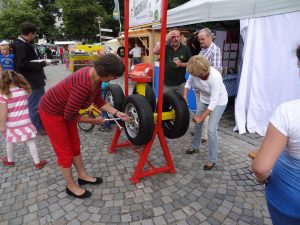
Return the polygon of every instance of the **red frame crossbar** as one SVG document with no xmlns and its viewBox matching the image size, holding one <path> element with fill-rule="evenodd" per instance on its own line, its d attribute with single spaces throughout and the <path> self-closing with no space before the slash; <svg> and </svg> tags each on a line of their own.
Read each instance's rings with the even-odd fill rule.
<svg viewBox="0 0 300 225">
<path fill-rule="evenodd" d="M 162 0 L 162 7 L 161 30 L 161 37 L 160 44 L 161 42 L 160 55 L 160 68 L 159 72 L 161 76 L 159 78 L 158 98 L 157 107 L 157 120 L 155 124 L 153 135 L 150 141 L 146 144 L 141 152 L 136 149 L 134 145 L 130 141 L 126 141 L 118 144 L 121 132 L 121 128 L 117 128 L 111 145 L 109 148 L 109 153 L 115 153 L 117 148 L 129 146 L 136 152 L 140 155 L 138 162 L 133 175 L 130 179 L 131 182 L 135 184 L 138 183 L 141 178 L 148 176 L 156 175 L 160 173 L 168 172 L 172 173 L 176 173 L 173 162 L 167 143 L 162 126 L 162 114 L 163 92 L 164 76 L 165 60 L 164 62 L 165 56 L 166 29 L 167 15 L 167 10 L 168 0 Z M 162 148 L 162 150 L 166 161 L 166 165 L 158 168 L 152 165 L 147 159 L 151 150 L 153 143 L 157 134 Z M 125 29 L 125 60 L 125 68 L 128 68 L 128 41 L 129 19 L 129 0 L 125 0 Z M 128 96 L 128 71 L 129 70 L 125 69 L 125 96 Z M 146 162 L 151 167 L 148 171 L 143 169 Z"/>
</svg>

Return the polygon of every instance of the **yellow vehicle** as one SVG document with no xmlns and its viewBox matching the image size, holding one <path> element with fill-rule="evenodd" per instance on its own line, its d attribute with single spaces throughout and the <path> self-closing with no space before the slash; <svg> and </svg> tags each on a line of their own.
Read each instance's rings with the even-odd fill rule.
<svg viewBox="0 0 300 225">
<path fill-rule="evenodd" d="M 95 45 L 76 45 L 70 52 L 70 71 L 71 73 L 75 72 L 81 68 L 88 66 L 93 66 L 94 62 L 98 59 L 99 55 L 103 52 L 105 52 L 105 48 L 103 46 Z"/>
<path fill-rule="evenodd" d="M 90 118 L 94 118 L 101 115 L 101 110 L 97 108 L 94 104 L 93 104 L 88 107 L 89 108 L 83 109 L 82 109 L 78 112 L 82 115 L 84 115 Z M 82 130 L 87 132 L 93 129 L 95 125 L 93 124 L 86 123 L 82 123 L 78 122 L 78 127 Z"/>
</svg>

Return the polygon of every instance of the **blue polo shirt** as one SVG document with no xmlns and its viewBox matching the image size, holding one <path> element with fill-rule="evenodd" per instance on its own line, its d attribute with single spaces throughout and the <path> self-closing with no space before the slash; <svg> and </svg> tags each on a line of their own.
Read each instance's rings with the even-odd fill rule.
<svg viewBox="0 0 300 225">
<path fill-rule="evenodd" d="M 0 55 L 0 63 L 2 67 L 3 70 L 14 70 L 14 62 L 13 64 L 14 55 L 12 54 L 7 55 L 9 56 Z"/>
</svg>

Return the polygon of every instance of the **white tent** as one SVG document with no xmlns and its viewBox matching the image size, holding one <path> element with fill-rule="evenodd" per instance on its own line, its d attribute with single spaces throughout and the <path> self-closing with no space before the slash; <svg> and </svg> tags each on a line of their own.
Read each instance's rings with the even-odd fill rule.
<svg viewBox="0 0 300 225">
<path fill-rule="evenodd" d="M 240 32 L 244 42 L 243 56 L 243 63 L 238 93 L 235 104 L 236 128 L 241 134 L 247 131 L 254 132 L 264 135 L 267 127 L 270 116 L 280 103 L 293 99 L 300 98 L 300 76 L 298 76 L 298 69 L 296 63 L 295 48 L 300 42 L 299 24 L 300 18 L 300 0 L 192 0 L 182 5 L 168 11 L 168 27 L 174 27 L 211 21 L 240 20 Z"/>
<path fill-rule="evenodd" d="M 168 22 L 167 20 L 168 27 L 172 27 L 211 21 L 236 20 L 280 14 L 290 12 L 300 11 L 300 0 L 190 0 L 190 1 L 180 6 L 170 10 L 168 10 Z"/>
</svg>

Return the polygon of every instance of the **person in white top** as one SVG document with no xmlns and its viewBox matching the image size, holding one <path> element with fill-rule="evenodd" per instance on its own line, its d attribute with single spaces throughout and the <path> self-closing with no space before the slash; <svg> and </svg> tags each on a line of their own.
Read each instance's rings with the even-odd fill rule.
<svg viewBox="0 0 300 225">
<path fill-rule="evenodd" d="M 133 55 L 132 64 L 135 65 L 141 63 L 141 60 L 142 48 L 136 43 L 134 48 L 130 50 L 129 54 L 132 55 Z"/>
<path fill-rule="evenodd" d="M 209 61 L 210 65 L 216 69 L 222 74 L 222 57 L 220 48 L 213 42 L 214 33 L 213 35 L 212 31 L 208 28 L 204 28 L 199 31 L 198 35 L 198 39 L 201 49 L 201 50 L 198 55 L 201 55 L 205 57 Z M 202 143 L 206 142 L 208 138 L 208 123 L 209 115 L 205 120 L 203 124 L 202 131 Z M 199 93 L 195 92 L 197 102 L 199 102 Z"/>
<path fill-rule="evenodd" d="M 255 174 L 257 181 L 261 184 L 266 184 L 265 189 L 266 200 L 273 225 L 280 225 L 284 224 L 295 225 L 300 225 L 300 122 L 299 118 L 300 112 L 300 99 L 293 100 L 283 103 L 276 109 L 270 120 L 263 142 L 257 152 L 252 164 L 252 169 Z M 298 59 L 298 67 L 300 73 L 300 44 L 296 50 L 296 54 Z"/>
<path fill-rule="evenodd" d="M 208 60 L 202 56 L 198 55 L 192 57 L 188 62 L 187 66 L 187 70 L 191 75 L 187 81 L 185 85 L 183 97 L 187 100 L 187 95 L 188 91 L 191 87 L 200 92 L 200 100 L 198 104 L 197 109 L 196 115 L 192 121 L 196 123 L 195 128 L 195 133 L 192 142 L 192 148 L 186 151 L 187 154 L 192 154 L 199 151 L 200 145 L 201 134 L 203 122 L 209 114 L 208 129 L 208 148 L 209 152 L 208 157 L 208 162 L 204 165 L 204 170 L 208 170 L 212 169 L 217 161 L 218 141 L 217 132 L 217 128 L 222 115 L 227 105 L 228 99 L 228 95 L 222 79 L 222 76 L 218 70 L 210 66 Z"/>
</svg>

